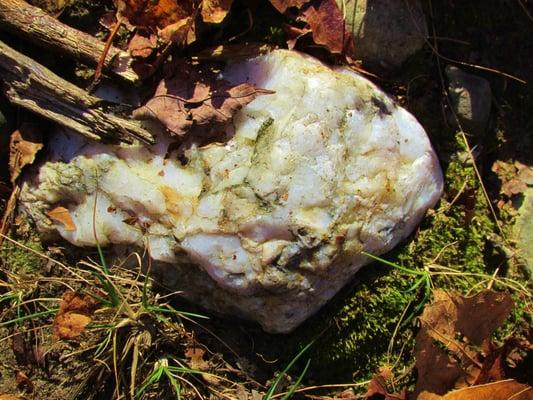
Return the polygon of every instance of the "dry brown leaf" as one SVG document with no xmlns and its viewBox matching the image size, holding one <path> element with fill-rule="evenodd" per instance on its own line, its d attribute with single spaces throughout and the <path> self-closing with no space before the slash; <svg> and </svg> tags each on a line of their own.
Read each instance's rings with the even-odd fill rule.
<svg viewBox="0 0 533 400">
<path fill-rule="evenodd" d="M 20 174 L 22 169 L 25 166 L 33 163 L 37 152 L 43 148 L 42 139 L 35 126 L 30 124 L 23 124 L 20 128 L 12 133 L 10 140 L 9 166 L 11 182 L 14 183 Z"/>
<path fill-rule="evenodd" d="M 340 54 L 352 57 L 354 53 L 354 44 L 352 35 L 347 30 L 343 15 L 335 0 L 313 0 L 307 6 L 302 9 L 301 19 L 309 25 L 315 43 L 326 47 L 332 54 Z"/>
<path fill-rule="evenodd" d="M 211 368 L 209 362 L 204 360 L 205 350 L 193 344 L 186 349 L 185 356 L 189 359 L 191 368 L 201 371 L 207 371 Z M 219 379 L 213 375 L 208 373 L 202 373 L 202 376 L 205 381 L 211 385 L 216 385 L 220 383 Z"/>
<path fill-rule="evenodd" d="M 494 332 L 505 320 L 509 315 L 514 305 L 510 295 L 508 293 L 485 290 L 471 297 L 454 296 L 454 301 L 457 311 L 458 318 L 456 324 L 457 330 L 463 334 L 473 343 L 480 346 L 484 340 L 489 339 Z"/>
<path fill-rule="evenodd" d="M 457 333 L 462 333 L 474 344 L 479 345 L 493 333 L 503 322 L 507 317 L 512 309 L 513 303 L 509 294 L 487 290 L 481 292 L 471 297 L 465 297 L 440 290 L 433 291 L 434 299 L 430 305 L 426 307 L 420 319 L 423 325 L 429 328 L 429 334 L 436 340 L 440 341 L 447 346 L 455 346 L 455 337 Z"/>
<path fill-rule="evenodd" d="M 128 50 L 130 54 L 134 57 L 142 58 L 146 58 L 150 56 L 157 47 L 157 36 L 152 33 L 141 31 L 137 31 L 128 44 Z"/>
<path fill-rule="evenodd" d="M 533 185 L 533 167 L 525 165 L 517 161 L 513 163 L 509 163 L 502 161 L 496 161 L 492 167 L 492 171 L 496 173 L 501 181 L 501 193 L 510 198 L 515 195 L 525 192 L 529 186 Z"/>
<path fill-rule="evenodd" d="M 22 371 L 17 371 L 15 375 L 15 379 L 17 384 L 17 386 L 19 389 L 29 393 L 31 393 L 34 391 L 35 387 L 33 383 L 29 377 L 28 378 L 27 374 Z"/>
<path fill-rule="evenodd" d="M 254 84 L 244 83 L 234 86 L 223 80 L 214 79 L 209 73 L 201 74 L 188 65 L 188 64 L 175 64 L 171 70 L 167 71 L 167 77 L 160 82 L 153 97 L 143 106 L 132 112 L 135 119 L 155 119 L 160 121 L 173 135 L 182 136 L 187 133 L 200 134 L 205 137 L 224 133 L 225 128 L 232 120 L 234 113 L 260 95 L 273 93 L 274 92 L 256 88 Z"/>
<path fill-rule="evenodd" d="M 189 44 L 196 40 L 195 29 L 195 16 L 200 3 L 200 0 L 185 0 L 181 1 L 171 0 L 117 0 L 115 1 L 119 15 L 127 20 L 131 25 L 154 30 L 158 30 L 160 37 L 165 40 L 169 40 L 182 45 Z"/>
<path fill-rule="evenodd" d="M 86 326 L 91 322 L 91 318 L 85 315 L 72 312 L 68 312 L 63 314 L 57 315 L 54 321 L 54 334 L 58 339 L 62 339 L 71 340 L 76 338 L 84 331 Z"/>
<path fill-rule="evenodd" d="M 21 397 L 8 394 L 3 394 L 1 395 L 0 396 L 0 400 L 23 400 L 25 399 Z"/>
<path fill-rule="evenodd" d="M 197 40 L 196 33 L 196 29 L 195 18 L 191 17 L 187 17 L 172 24 L 159 31 L 159 35 L 163 40 L 173 42 L 178 44 L 184 46 L 188 45 L 192 43 Z"/>
<path fill-rule="evenodd" d="M 311 33 L 311 29 L 307 28 L 300 28 L 288 25 L 286 25 L 285 28 L 286 37 L 286 41 L 287 45 L 290 50 L 294 49 L 299 39 Z"/>
<path fill-rule="evenodd" d="M 99 307 L 99 303 L 95 299 L 89 295 L 85 294 L 81 294 L 70 291 L 66 291 L 62 296 L 62 300 L 60 304 L 60 308 L 59 313 L 65 313 L 71 311 L 80 313 L 90 315 Z"/>
<path fill-rule="evenodd" d="M 486 341 L 483 345 L 483 351 L 485 355 L 482 366 L 475 380 L 474 385 L 484 384 L 505 379 L 505 361 L 508 354 L 511 349 L 511 342 L 515 342 L 513 338 L 509 339 L 502 347 L 496 347 L 492 342 Z"/>
<path fill-rule="evenodd" d="M 98 303 L 90 296 L 75 293 L 71 291 L 66 291 L 63 296 L 60 305 L 60 309 L 54 320 L 53 326 L 54 336 L 60 339 L 64 339 L 71 340 L 77 338 L 85 329 L 91 320 L 91 316 L 98 307 Z"/>
<path fill-rule="evenodd" d="M 190 347 L 185 351 L 185 356 L 189 359 L 191 368 L 202 371 L 207 371 L 209 368 L 209 363 L 205 361 L 203 357 L 206 351 L 199 347 Z"/>
<path fill-rule="evenodd" d="M 438 394 L 443 394 L 459 385 L 468 385 L 486 378 L 491 375 L 498 376 L 494 368 L 498 368 L 497 355 L 490 361 L 488 352 L 487 357 L 483 357 L 476 346 L 485 343 L 489 343 L 491 334 L 500 326 L 510 313 L 513 303 L 508 294 L 487 290 L 483 291 L 472 297 L 465 297 L 440 290 L 434 290 L 434 299 L 425 309 L 420 319 L 421 328 L 416 338 L 415 354 L 418 377 L 416 388 L 416 393 L 427 391 Z M 440 342 L 453 357 L 438 347 L 434 342 Z M 468 340 L 460 339 L 462 334 Z"/>
<path fill-rule="evenodd" d="M 171 0 L 116 0 L 116 6 L 121 16 L 126 18 L 130 24 L 139 27 L 152 28 L 157 28 L 162 29 L 181 20 L 188 18 L 192 15 L 197 5 L 198 1 L 188 0 L 181 1 Z"/>
<path fill-rule="evenodd" d="M 234 0 L 203 0 L 201 4 L 201 13 L 203 21 L 207 23 L 218 23 L 222 22 L 228 13 Z"/>
<path fill-rule="evenodd" d="M 427 392 L 423 392 L 418 396 L 417 400 L 512 400 L 533 400 L 533 388 L 527 385 L 521 384 L 513 380 L 505 380 L 492 383 L 470 387 L 452 391 L 442 396 Z"/>
<path fill-rule="evenodd" d="M 419 393 L 423 391 L 428 391 L 434 393 L 443 394 L 452 389 L 458 380 L 465 377 L 465 373 L 454 360 L 449 357 L 445 352 L 435 345 L 433 339 L 428 333 L 427 328 L 422 327 L 416 337 L 415 353 L 417 374 L 418 375 L 415 393 Z"/>
<path fill-rule="evenodd" d="M 47 213 L 48 217 L 54 221 L 61 223 L 66 231 L 72 231 L 76 230 L 76 227 L 69 212 L 69 210 L 62 206 L 58 206 Z"/>
<path fill-rule="evenodd" d="M 284 13 L 286 12 L 288 8 L 293 7 L 300 8 L 304 5 L 310 1 L 311 0 L 270 0 L 271 3 L 279 12 Z"/>
<path fill-rule="evenodd" d="M 387 383 L 392 377 L 392 371 L 387 367 L 381 367 L 379 373 L 373 376 L 368 386 L 367 391 L 365 395 L 365 400 L 406 400 L 407 396 L 405 392 L 401 394 L 392 394 L 388 392 L 387 387 Z"/>
<path fill-rule="evenodd" d="M 279 11 L 283 13 L 287 11 L 290 7 L 295 7 L 298 9 L 297 20 L 306 24 L 307 26 L 302 28 L 298 27 L 294 28 L 288 30 L 288 44 L 290 48 L 294 47 L 297 40 L 310 32 L 311 33 L 315 44 L 326 47 L 333 54 L 340 54 L 346 56 L 350 59 L 354 54 L 354 43 L 352 35 L 346 28 L 346 24 L 342 13 L 335 0 L 270 0 L 273 6 Z"/>
</svg>

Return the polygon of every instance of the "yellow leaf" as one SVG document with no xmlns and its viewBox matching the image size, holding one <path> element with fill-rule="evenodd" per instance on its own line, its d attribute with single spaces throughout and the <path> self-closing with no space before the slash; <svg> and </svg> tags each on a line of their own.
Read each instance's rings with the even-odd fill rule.
<svg viewBox="0 0 533 400">
<path fill-rule="evenodd" d="M 66 231 L 73 231 L 77 229 L 68 210 L 64 207 L 58 206 L 47 213 L 48 217 L 54 221 L 61 223 Z"/>
</svg>

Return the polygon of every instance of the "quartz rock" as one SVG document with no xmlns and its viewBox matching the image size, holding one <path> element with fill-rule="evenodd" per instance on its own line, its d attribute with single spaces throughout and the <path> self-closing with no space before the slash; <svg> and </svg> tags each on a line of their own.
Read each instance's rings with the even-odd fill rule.
<svg viewBox="0 0 533 400">
<path fill-rule="evenodd" d="M 448 65 L 445 71 L 449 82 L 448 91 L 450 97 L 453 113 L 450 117 L 450 122 L 457 126 L 458 121 L 464 129 L 473 134 L 482 134 L 486 128 L 490 116 L 492 99 L 492 94 L 490 85 L 488 81 L 481 77 L 465 72 L 454 66 Z"/>
<path fill-rule="evenodd" d="M 345 17 L 347 28 L 352 34 L 355 42 L 355 56 L 364 62 L 387 68 L 399 67 L 411 56 L 422 48 L 428 36 L 425 16 L 419 0 L 392 1 L 388 0 L 336 0 Z"/>
<path fill-rule="evenodd" d="M 437 158 L 423 129 L 413 116 L 395 104 L 370 81 L 345 68 L 332 69 L 313 58 L 291 51 L 279 50 L 227 67 L 222 76 L 232 83 L 251 82 L 276 93 L 257 98 L 237 113 L 224 141 L 201 146 L 192 142 L 178 146 L 164 133 L 159 133 L 155 146 L 129 145 L 115 146 L 91 143 L 67 132 L 58 132 L 49 143 L 49 158 L 23 185 L 21 196 L 22 205 L 44 236 L 57 234 L 77 246 L 94 246 L 93 211 L 97 238 L 101 245 L 125 245 L 146 250 L 164 283 L 183 291 L 184 296 L 212 310 L 257 321 L 269 332 L 289 332 L 314 313 L 354 276 L 356 270 L 369 261 L 360 251 L 378 254 L 388 251 L 414 230 L 428 208 L 435 204 L 442 191 L 442 177 Z M 57 206 L 67 207 L 77 229 L 68 231 L 60 222 L 48 219 L 47 212 Z"/>
<path fill-rule="evenodd" d="M 519 250 L 519 254 L 524 261 L 526 269 L 528 270 L 530 277 L 533 277 L 533 187 L 529 187 L 523 194 L 524 198 L 522 204 L 519 209 L 519 213 L 515 223 L 514 230 L 517 240 L 517 246 Z"/>
</svg>

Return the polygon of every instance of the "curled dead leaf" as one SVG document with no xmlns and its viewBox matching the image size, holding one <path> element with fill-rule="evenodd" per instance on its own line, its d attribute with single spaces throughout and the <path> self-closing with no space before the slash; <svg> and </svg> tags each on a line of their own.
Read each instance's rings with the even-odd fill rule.
<svg viewBox="0 0 533 400">
<path fill-rule="evenodd" d="M 23 124 L 19 129 L 13 132 L 10 139 L 9 158 L 9 166 L 11 182 L 14 183 L 25 166 L 33 163 L 37 152 L 43 148 L 42 139 L 35 126 L 31 124 Z"/>
<path fill-rule="evenodd" d="M 210 367 L 209 361 L 204 360 L 205 350 L 193 344 L 186 349 L 185 355 L 189 360 L 191 368 L 201 371 L 209 371 Z M 216 385 L 220 383 L 220 380 L 215 376 L 211 374 L 207 373 L 202 373 L 202 378 L 208 383 L 212 385 Z"/>
<path fill-rule="evenodd" d="M 173 135 L 182 136 L 188 133 L 198 134 L 207 137 L 224 133 L 225 128 L 232 120 L 233 116 L 237 111 L 260 95 L 271 94 L 272 91 L 256 88 L 252 83 L 243 83 L 234 86 L 223 80 L 216 79 L 214 74 L 206 73 L 199 73 L 188 64 L 176 63 L 167 73 L 167 77 L 160 82 L 153 97 L 143 106 L 132 112 L 135 119 L 155 119 L 161 122 Z"/>
<path fill-rule="evenodd" d="M 60 309 L 54 320 L 53 325 L 54 336 L 59 339 L 64 339 L 71 340 L 77 338 L 85 329 L 91 320 L 91 316 L 99 305 L 90 295 L 78 294 L 71 291 L 66 291 L 63 296 L 60 305 Z"/>
<path fill-rule="evenodd" d="M 185 44 L 189 44 L 196 40 L 195 29 L 195 18 L 200 2 L 199 0 L 185 0 L 181 1 L 169 0 L 116 0 L 115 2 L 119 15 L 127 20 L 131 25 L 158 31 L 159 35 L 162 39 L 172 41 L 181 45 Z"/>
<path fill-rule="evenodd" d="M 209 363 L 204 360 L 205 350 L 199 347 L 195 347 L 191 346 L 186 350 L 185 355 L 189 360 L 191 368 L 198 370 L 205 371 L 209 370 Z"/>
<path fill-rule="evenodd" d="M 134 57 L 142 58 L 146 58 L 150 56 L 157 47 L 157 36 L 152 33 L 139 31 L 135 33 L 135 34 L 129 42 L 128 45 L 128 50 L 130 54 Z"/>
<path fill-rule="evenodd" d="M 69 210 L 64 207 L 58 206 L 47 213 L 48 217 L 54 221 L 61 223 L 66 231 L 72 231 L 76 230 L 76 227 L 69 212 Z"/>
<path fill-rule="evenodd" d="M 406 392 L 399 394 L 393 394 L 389 393 L 387 387 L 387 383 L 392 377 L 392 372 L 390 368 L 386 367 L 381 367 L 379 373 L 374 375 L 371 380 L 367 387 L 367 391 L 364 398 L 366 400 L 375 400 L 379 399 L 388 400 L 406 400 L 407 396 Z"/>
<path fill-rule="evenodd" d="M 35 386 L 31 380 L 27 375 L 27 374 L 21 371 L 17 371 L 15 375 L 15 379 L 18 387 L 26 392 L 31 393 L 35 390 Z"/>
<path fill-rule="evenodd" d="M 354 53 L 354 44 L 352 35 L 347 31 L 344 18 L 335 0 L 313 0 L 302 10 L 300 19 L 307 23 L 311 29 L 314 42 L 318 45 L 325 46 L 332 54 L 341 54 L 351 57 Z"/>
<path fill-rule="evenodd" d="M 525 165 L 517 161 L 510 163 L 502 161 L 496 161 L 492 167 L 492 171 L 497 174 L 502 184 L 500 192 L 509 198 L 515 195 L 520 194 L 525 192 L 529 186 L 533 185 L 533 167 Z"/>
<path fill-rule="evenodd" d="M 62 339 L 71 340 L 76 338 L 84 331 L 86 326 L 91 322 L 91 318 L 85 315 L 72 312 L 68 312 L 66 313 L 57 315 L 54 321 L 54 334 L 58 339 Z"/>
<path fill-rule="evenodd" d="M 434 300 L 426 306 L 420 319 L 421 328 L 416 338 L 415 354 L 418 377 L 416 387 L 416 394 L 425 391 L 441 395 L 460 385 L 468 385 L 481 380 L 483 376 L 498 376 L 498 356 L 494 355 L 492 360 L 488 351 L 484 355 L 480 353 L 477 346 L 490 341 L 490 337 L 509 315 L 513 306 L 512 300 L 509 294 L 487 290 L 481 292 L 471 297 L 466 297 L 436 289 L 433 293 Z"/>
<path fill-rule="evenodd" d="M 71 311 L 80 313 L 90 315 L 99 307 L 99 303 L 95 299 L 89 295 L 76 293 L 72 291 L 67 291 L 62 295 L 62 300 L 60 304 L 60 308 L 59 313 L 65 313 Z"/>
<path fill-rule="evenodd" d="M 348 32 L 342 11 L 335 0 L 270 0 L 271 4 L 281 13 L 285 13 L 289 8 L 293 7 L 297 8 L 297 21 L 302 22 L 307 25 L 304 27 L 292 27 L 288 29 L 288 42 L 289 48 L 293 48 L 299 38 L 311 33 L 314 43 L 320 46 L 324 46 L 333 54 L 340 54 L 349 58 L 353 57 L 355 48 L 352 35 Z"/>
<path fill-rule="evenodd" d="M 442 396 L 427 392 L 423 392 L 418 396 L 417 400 L 511 400 L 533 400 L 533 388 L 527 385 L 521 384 L 513 380 L 505 380 L 483 385 L 479 385 L 452 391 Z"/>
</svg>

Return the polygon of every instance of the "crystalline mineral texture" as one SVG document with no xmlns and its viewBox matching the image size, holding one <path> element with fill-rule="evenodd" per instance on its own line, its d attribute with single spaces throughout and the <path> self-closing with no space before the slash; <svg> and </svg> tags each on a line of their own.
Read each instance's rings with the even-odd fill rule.
<svg viewBox="0 0 533 400">
<path fill-rule="evenodd" d="M 21 193 L 22 206 L 31 216 L 44 236 L 57 234 L 77 246 L 96 246 L 92 218 L 100 245 L 125 245 L 146 250 L 167 284 L 183 291 L 183 295 L 209 309 L 257 321 L 269 332 L 289 332 L 314 313 L 351 279 L 358 269 L 369 261 L 360 251 L 378 254 L 388 251 L 414 230 L 428 208 L 436 203 L 442 191 L 442 175 L 437 158 L 423 129 L 411 114 L 396 105 L 372 83 L 348 69 L 333 69 L 312 58 L 296 52 L 278 50 L 251 60 L 228 66 L 221 75 L 232 83 L 250 82 L 276 93 L 258 98 L 238 112 L 224 142 L 202 146 L 192 143 L 178 148 L 166 134 L 159 133 L 156 145 L 150 148 L 139 145 L 115 146 L 91 143 L 65 132 L 56 133 L 49 146 L 49 157 L 34 176 L 27 179 Z M 67 208 L 76 229 L 67 230 L 61 221 L 49 219 L 48 212 L 59 206 Z"/>
</svg>

